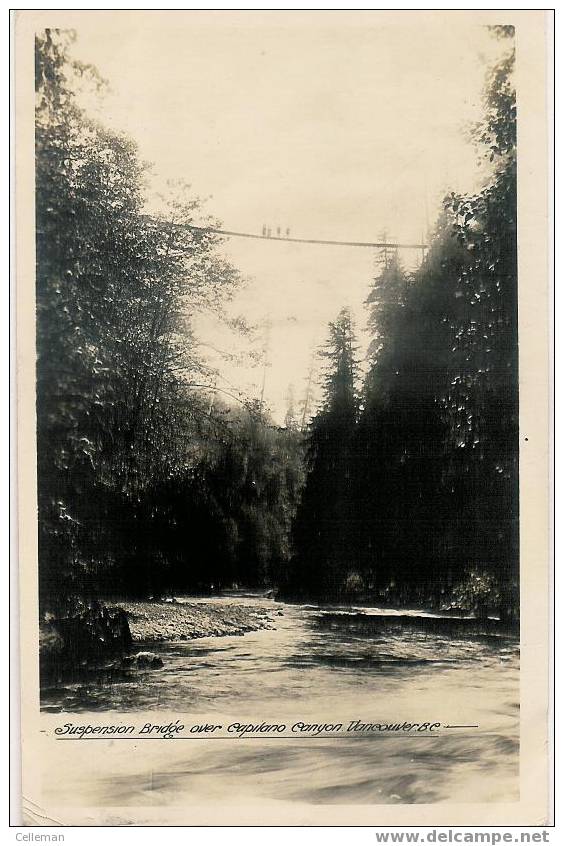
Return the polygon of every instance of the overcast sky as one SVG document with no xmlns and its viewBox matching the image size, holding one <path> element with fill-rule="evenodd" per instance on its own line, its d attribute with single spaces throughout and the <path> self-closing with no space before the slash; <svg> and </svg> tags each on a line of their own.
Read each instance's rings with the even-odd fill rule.
<svg viewBox="0 0 564 846">
<path fill-rule="evenodd" d="M 471 190 L 480 174 L 471 145 L 465 139 L 463 128 L 478 117 L 485 70 L 500 47 L 484 28 L 451 17 L 401 14 L 392 25 L 376 12 L 361 20 L 353 15 L 307 15 L 199 14 L 187 12 L 182 16 L 90 15 L 79 28 L 74 52 L 81 60 L 94 63 L 113 89 L 103 102 L 103 122 L 130 134 L 137 141 L 141 157 L 153 163 L 155 189 L 171 178 L 184 177 L 199 196 L 210 197 L 205 206 L 228 229 L 261 233 L 263 224 L 290 229 L 294 237 L 376 241 L 384 231 L 399 242 L 420 242 L 428 217 L 432 225 L 445 190 Z M 265 398 L 279 421 L 284 417 L 288 385 L 293 382 L 297 400 L 303 395 L 312 348 L 324 340 L 327 324 L 344 304 L 352 307 L 362 344 L 365 323 L 364 302 L 373 273 L 374 256 L 370 250 L 230 239 L 222 249 L 250 281 L 233 306 L 253 323 L 269 317 L 272 325 Z M 214 359 L 228 383 L 252 396 L 260 395 L 261 368 L 239 367 Z M 236 343 L 210 321 L 199 325 L 205 341 L 235 350 Z M 419 254 L 405 253 L 406 262 L 417 262 Z"/>
</svg>

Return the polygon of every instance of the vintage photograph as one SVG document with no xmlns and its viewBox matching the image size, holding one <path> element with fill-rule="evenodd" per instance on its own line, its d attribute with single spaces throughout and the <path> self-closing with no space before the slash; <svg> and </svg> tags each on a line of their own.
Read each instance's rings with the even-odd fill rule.
<svg viewBox="0 0 564 846">
<path fill-rule="evenodd" d="M 25 806 L 31 826 L 50 808 L 52 824 L 90 824 L 81 808 L 98 808 L 97 822 L 129 824 L 128 808 L 171 809 L 205 805 L 421 805 L 519 802 L 520 722 L 520 453 L 529 438 L 520 429 L 517 201 L 519 33 L 509 12 L 487 23 L 466 13 L 189 12 L 76 13 L 70 25 L 35 29 L 35 291 L 38 650 L 41 732 L 50 742 L 37 800 Z"/>
</svg>

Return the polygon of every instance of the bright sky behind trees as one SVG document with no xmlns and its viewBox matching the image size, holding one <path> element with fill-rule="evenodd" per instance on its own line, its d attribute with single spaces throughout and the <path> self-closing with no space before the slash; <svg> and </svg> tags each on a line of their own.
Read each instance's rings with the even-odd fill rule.
<svg viewBox="0 0 564 846">
<path fill-rule="evenodd" d="M 184 178 L 198 195 L 209 198 L 206 209 L 228 229 L 261 233 L 263 225 L 290 230 L 295 237 L 377 241 L 384 231 L 400 242 L 419 242 L 428 224 L 432 225 L 445 192 L 470 190 L 482 176 L 464 128 L 479 116 L 485 70 L 502 48 L 484 27 L 471 25 L 464 16 L 439 20 L 423 14 L 418 25 L 412 13 L 391 23 L 385 14 L 184 13 L 180 14 L 95 13 L 81 18 L 74 54 L 83 61 L 93 63 L 112 86 L 98 111 L 104 123 L 129 134 L 138 143 L 141 157 L 154 163 L 152 189 L 159 190 L 168 179 Z M 270 350 L 264 397 L 279 422 L 283 420 L 289 383 L 293 383 L 297 402 L 303 397 L 312 350 L 325 340 L 327 324 L 346 305 L 356 318 L 361 345 L 367 316 L 363 307 L 374 268 L 374 254 L 369 250 L 229 239 L 223 250 L 250 281 L 232 306 L 253 324 L 270 318 Z M 217 385 L 260 396 L 262 369 L 223 360 L 207 347 L 211 361 L 222 373 Z M 207 318 L 199 324 L 201 338 L 216 348 L 236 352 L 243 343 Z M 418 262 L 419 252 L 402 255 L 406 266 Z"/>
</svg>

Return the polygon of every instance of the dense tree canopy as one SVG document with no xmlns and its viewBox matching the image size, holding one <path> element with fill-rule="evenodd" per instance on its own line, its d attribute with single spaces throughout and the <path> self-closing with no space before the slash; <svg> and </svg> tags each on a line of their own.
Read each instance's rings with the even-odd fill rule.
<svg viewBox="0 0 564 846">
<path fill-rule="evenodd" d="M 192 328 L 192 315 L 206 309 L 220 314 L 240 283 L 239 273 L 218 254 L 218 238 L 209 232 L 186 228 L 202 210 L 183 185 L 172 186 L 159 215 L 144 214 L 146 166 L 140 162 L 133 142 L 93 121 L 79 104 L 77 93 L 86 87 L 104 87 L 95 70 L 70 59 L 71 34 L 47 30 L 36 39 L 37 400 L 40 573 L 42 604 L 49 605 L 105 590 L 157 592 L 169 587 L 209 586 L 245 578 L 263 583 L 286 556 L 289 523 L 299 488 L 299 445 L 284 433 L 276 433 L 270 420 L 256 410 L 229 419 L 219 410 L 210 409 L 208 396 L 194 387 L 209 382 L 206 365 L 199 360 Z M 219 482 L 220 471 L 230 477 L 229 485 Z M 238 507 L 230 512 L 229 496 Z M 236 561 L 245 560 L 243 574 Z"/>
<path fill-rule="evenodd" d="M 345 383 L 341 358 L 335 351 L 325 407 L 313 422 L 309 448 L 312 459 L 301 512 L 307 509 L 307 519 L 298 524 L 296 561 L 318 558 L 316 584 L 321 595 L 345 595 L 354 573 L 357 595 L 380 601 L 475 608 L 480 613 L 496 609 L 506 618 L 518 612 L 518 372 L 516 209 L 516 108 L 511 76 L 514 58 L 512 49 L 491 71 L 486 85 L 484 119 L 472 134 L 491 171 L 481 191 L 472 196 L 449 195 L 426 258 L 416 272 L 407 276 L 396 256 L 387 252 L 367 298 L 370 343 L 361 412 L 356 423 L 357 406 L 351 399 L 347 415 L 337 415 L 327 398 Z M 331 578 L 331 589 L 323 589 L 324 579 Z M 339 494 L 333 489 L 338 476 Z"/>
<path fill-rule="evenodd" d="M 230 586 L 280 585 L 286 594 L 329 600 L 360 596 L 372 601 L 467 607 L 484 613 L 494 606 L 507 618 L 518 610 L 518 372 L 516 201 L 516 119 L 512 50 L 491 70 L 486 87 L 483 120 L 473 135 L 488 174 L 475 196 L 449 194 L 424 262 L 410 275 L 389 249 L 367 295 L 369 346 L 363 386 L 351 314 L 344 308 L 329 326 L 321 404 L 306 433 L 299 430 L 292 388 L 284 427 L 275 426 L 262 401 L 242 401 L 236 411 L 223 405 L 210 368 L 199 356 L 193 316 L 209 310 L 226 319 L 225 308 L 241 283 L 239 273 L 221 257 L 218 237 L 209 230 L 189 228 L 204 212 L 185 184 L 172 185 L 157 214 L 146 214 L 147 166 L 140 161 L 134 143 L 91 119 L 80 103 L 79 91 L 105 87 L 95 70 L 69 58 L 72 35 L 46 29 L 36 40 L 37 403 L 40 594 L 43 609 L 66 607 L 76 598 L 120 593 L 158 596 L 171 591 L 208 591 Z M 230 323 L 245 331 L 244 320 Z"/>
</svg>

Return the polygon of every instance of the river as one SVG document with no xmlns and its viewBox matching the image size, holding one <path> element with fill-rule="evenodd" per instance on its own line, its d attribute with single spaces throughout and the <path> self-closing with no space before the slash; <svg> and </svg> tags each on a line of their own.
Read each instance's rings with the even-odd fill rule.
<svg viewBox="0 0 564 846">
<path fill-rule="evenodd" d="M 392 626 L 368 633 L 350 625 L 351 614 L 333 614 L 331 626 L 324 625 L 328 611 L 304 606 L 261 600 L 272 612 L 276 628 L 249 633 L 242 637 L 207 638 L 145 646 L 162 656 L 164 668 L 138 672 L 129 680 L 82 690 L 47 693 L 41 728 L 50 745 L 50 768 L 56 765 L 57 777 L 44 779 L 44 800 L 48 806 L 130 807 L 135 806 L 183 807 L 208 802 L 296 802 L 312 804 L 381 804 L 514 802 L 518 800 L 519 699 L 518 640 L 497 635 L 443 633 L 425 625 L 425 616 L 413 611 L 415 626 Z M 97 754 L 83 741 L 53 742 L 55 727 L 69 721 L 79 724 L 160 724 L 180 718 L 186 726 L 208 723 L 222 726 L 215 736 L 197 736 L 182 740 L 96 739 Z M 441 722 L 441 729 L 431 734 L 345 731 L 354 719 L 362 723 Z M 286 724 L 282 736 L 226 736 L 228 724 Z M 342 724 L 344 730 L 319 736 L 290 730 L 296 722 Z M 394 615 L 378 609 L 359 609 L 366 615 Z M 245 603 L 240 598 L 214 601 Z"/>
</svg>

